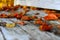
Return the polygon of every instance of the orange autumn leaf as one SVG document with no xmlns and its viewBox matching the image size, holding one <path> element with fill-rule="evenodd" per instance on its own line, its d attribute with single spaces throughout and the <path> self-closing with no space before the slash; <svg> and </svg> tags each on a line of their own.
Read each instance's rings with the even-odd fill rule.
<svg viewBox="0 0 60 40">
<path fill-rule="evenodd" d="M 36 19 L 38 20 L 35 20 L 34 24 L 43 24 L 42 20 L 40 19 Z"/>
<path fill-rule="evenodd" d="M 43 31 L 48 31 L 52 29 L 52 26 L 50 25 L 44 24 L 40 26 L 39 29 Z"/>
<path fill-rule="evenodd" d="M 37 16 L 33 15 L 35 16 L 32 16 L 32 19 L 37 19 Z"/>
<path fill-rule="evenodd" d="M 32 19 L 28 16 L 22 16 L 21 20 L 23 20 L 28 21 Z"/>
<path fill-rule="evenodd" d="M 55 13 L 55 14 L 59 19 L 60 17 L 60 13 Z"/>
<path fill-rule="evenodd" d="M 43 18 L 46 20 L 55 20 L 59 18 L 54 14 L 49 14 Z"/>
<path fill-rule="evenodd" d="M 7 15 L 3 13 L 3 14 L 0 15 L 2 18 L 8 17 L 7 16 Z"/>
<path fill-rule="evenodd" d="M 25 22 L 23 21 L 19 22 L 18 23 L 18 24 L 23 25 L 25 25 Z"/>
</svg>

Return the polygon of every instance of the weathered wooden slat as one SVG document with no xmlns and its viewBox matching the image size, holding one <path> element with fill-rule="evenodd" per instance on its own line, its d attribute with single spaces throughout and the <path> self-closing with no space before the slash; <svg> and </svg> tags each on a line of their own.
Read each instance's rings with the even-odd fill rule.
<svg viewBox="0 0 60 40">
<path fill-rule="evenodd" d="M 60 38 L 51 33 L 42 32 L 38 30 L 38 27 L 32 24 L 29 23 L 30 24 L 23 27 L 21 26 L 22 28 L 25 29 L 27 32 L 29 32 L 31 35 L 34 35 L 35 34 L 38 37 L 37 40 L 41 40 L 39 39 L 39 36 L 42 40 L 57 40 L 60 39 Z M 26 27 L 27 29 L 23 28 Z M 28 30 L 30 30 L 28 31 Z M 34 33 L 32 34 L 32 33 Z M 45 38 L 43 39 L 43 38 Z M 30 31 L 30 32 L 29 31 Z M 36 34 L 35 33 L 36 33 Z M 35 36 L 34 36 L 35 37 Z"/>
<path fill-rule="evenodd" d="M 4 40 L 2 33 L 0 31 L 0 40 Z"/>
<path fill-rule="evenodd" d="M 23 39 L 29 40 L 29 35 L 25 33 L 20 31 L 18 32 L 16 32 L 16 30 L 12 28 L 13 29 L 9 29 L 1 27 L 3 33 L 4 33 L 6 40 L 25 40 Z M 22 33 L 19 33 L 20 32 Z"/>
<path fill-rule="evenodd" d="M 24 26 L 22 26 L 18 24 L 18 25 L 16 26 L 16 29 L 20 30 L 20 29 L 26 31 L 33 38 L 33 40 L 60 40 L 60 37 L 56 36 L 53 33 L 48 33 L 48 32 L 42 32 L 38 30 L 38 27 L 29 22 L 28 22 L 28 24 Z M 7 20 L 12 20 L 12 21 L 16 22 L 21 20 L 15 20 L 15 19 L 7 19 Z M 7 32 L 12 32 L 13 33 L 12 31 L 15 30 L 15 28 L 10 29 L 10 31 Z M 21 32 L 20 32 L 16 30 L 16 32 L 18 32 L 17 34 L 20 35 Z M 17 28 L 17 26 L 20 26 Z M 11 30 L 13 30 L 11 31 Z M 23 33 L 24 33 L 24 32 Z M 6 33 L 7 34 L 7 33 Z M 16 33 L 15 34 L 16 34 Z"/>
<path fill-rule="evenodd" d="M 19 25 L 20 27 L 21 28 L 27 32 L 36 40 L 60 40 L 60 38 L 56 36 L 52 33 L 44 32 L 39 31 L 37 26 L 34 25 L 28 22 L 28 24 L 24 26 Z M 15 20 L 15 22 L 16 22 L 16 21 Z"/>
<path fill-rule="evenodd" d="M 28 33 L 30 37 L 31 36 L 30 39 L 31 40 L 36 40 L 33 38 L 32 37 L 29 33 L 24 30 L 21 28 L 20 27 L 18 24 L 16 27 L 16 29 L 22 29 L 22 31 L 26 32 L 27 35 Z M 14 19 L 9 20 L 11 19 L 6 19 L 10 21 L 13 20 L 16 22 L 17 21 L 18 21 L 20 20 Z"/>
<path fill-rule="evenodd" d="M 1 27 L 2 31 L 6 39 L 6 40 L 60 40 L 60 37 L 56 36 L 53 33 L 49 33 L 49 32 L 43 32 L 38 29 L 38 27 L 29 22 L 27 22 L 27 25 L 21 26 L 21 25 L 17 24 L 17 26 L 13 28 L 5 28 L 5 27 Z M 46 16 L 47 14 L 44 13 L 44 12 L 35 10 L 35 11 L 29 11 L 29 12 L 27 12 L 27 15 L 29 14 L 29 15 L 35 15 L 35 13 L 40 13 L 40 15 L 38 15 L 38 17 L 43 17 Z M 0 20 L 10 23 L 9 22 L 12 22 L 13 23 L 12 21 L 14 21 L 14 22 L 19 22 L 20 20 L 17 20 L 17 19 L 0 18 Z M 2 33 L 0 38 L 2 38 L 1 40 L 5 40 L 3 38 Z M 11 21 L 11 20 L 13 20 Z M 31 38 L 31 39 L 30 39 Z"/>
<path fill-rule="evenodd" d="M 18 26 L 14 28 L 7 28 L 1 27 L 3 33 L 6 39 L 7 40 L 26 40 L 24 39 L 29 40 L 30 40 L 30 36 L 20 28 Z M 7 21 L 9 22 L 8 19 Z"/>
</svg>

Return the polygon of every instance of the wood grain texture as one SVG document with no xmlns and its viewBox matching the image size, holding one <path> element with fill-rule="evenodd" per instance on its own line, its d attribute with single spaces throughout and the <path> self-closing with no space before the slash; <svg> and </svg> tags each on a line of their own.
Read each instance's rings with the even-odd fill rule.
<svg viewBox="0 0 60 40">
<path fill-rule="evenodd" d="M 38 31 L 38 27 L 28 22 L 28 24 L 24 26 L 22 26 L 18 24 L 20 27 L 20 28 L 24 30 L 33 37 L 34 40 L 60 40 L 60 37 L 57 36 L 52 33 L 47 32 L 43 32 L 39 30 Z M 15 20 L 15 22 L 16 22 L 16 21 Z"/>
<path fill-rule="evenodd" d="M 0 31 L 0 40 L 4 40 L 2 33 Z"/>
<path fill-rule="evenodd" d="M 27 21 L 24 22 L 27 22 L 27 25 L 21 26 L 23 25 L 18 24 L 13 28 L 0 27 L 4 35 L 6 39 L 7 40 L 60 40 L 60 37 L 57 36 L 52 33 L 47 32 L 43 31 L 41 31 L 37 28 L 39 27 L 35 25 L 34 24 Z M 13 19 L 9 18 L 10 19 L 6 18 L 0 18 L 0 20 L 2 20 L 4 22 L 11 23 L 16 22 L 18 22 L 21 21 L 14 18 Z M 30 15 L 32 14 L 33 16 L 35 12 L 36 14 L 36 11 L 32 12 L 32 10 L 30 13 L 26 13 Z M 43 18 L 43 14 L 45 14 L 39 11 L 39 13 L 41 13 L 38 17 L 42 16 Z M 0 35 L 1 40 L 4 40 L 2 34 L 2 33 L 0 33 L 1 37 Z"/>
</svg>

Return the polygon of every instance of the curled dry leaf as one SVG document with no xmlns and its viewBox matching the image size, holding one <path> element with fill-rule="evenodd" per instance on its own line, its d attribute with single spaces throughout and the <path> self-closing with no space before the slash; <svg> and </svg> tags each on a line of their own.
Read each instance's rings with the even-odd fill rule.
<svg viewBox="0 0 60 40">
<path fill-rule="evenodd" d="M 59 19 L 60 17 L 60 13 L 55 13 L 55 14 Z"/>
<path fill-rule="evenodd" d="M 14 17 L 18 16 L 18 13 L 14 13 Z"/>
<path fill-rule="evenodd" d="M 36 19 L 34 23 L 35 24 L 41 24 L 39 25 L 43 24 L 42 20 L 40 19 Z"/>
<path fill-rule="evenodd" d="M 43 31 L 49 31 L 53 28 L 52 27 L 51 25 L 44 24 L 40 26 L 39 29 Z"/>
<path fill-rule="evenodd" d="M 24 21 L 20 21 L 19 23 L 18 21 L 18 24 L 23 25 L 25 25 L 25 22 Z"/>
<path fill-rule="evenodd" d="M 49 14 L 43 18 L 46 20 L 57 20 L 59 18 L 54 14 Z"/>
<path fill-rule="evenodd" d="M 32 16 L 32 19 L 37 19 L 37 16 L 33 15 L 35 16 Z"/>
<path fill-rule="evenodd" d="M 45 9 L 44 12 L 48 14 L 55 14 L 56 12 L 57 11 L 49 10 Z"/>
<path fill-rule="evenodd" d="M 32 19 L 28 16 L 22 16 L 21 20 L 23 20 L 28 21 Z"/>
<path fill-rule="evenodd" d="M 0 15 L 0 17 L 5 18 L 8 16 L 4 13 Z"/>
<path fill-rule="evenodd" d="M 16 24 L 15 23 L 9 24 L 11 23 L 6 23 L 6 27 L 9 28 L 14 28 Z"/>
</svg>

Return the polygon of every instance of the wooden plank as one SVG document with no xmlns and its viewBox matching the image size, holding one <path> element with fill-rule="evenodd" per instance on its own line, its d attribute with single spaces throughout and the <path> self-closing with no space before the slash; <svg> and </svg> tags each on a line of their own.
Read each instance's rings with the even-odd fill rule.
<svg viewBox="0 0 60 40">
<path fill-rule="evenodd" d="M 39 31 L 37 26 L 34 25 L 28 22 L 28 24 L 23 26 L 19 25 L 21 29 L 25 30 L 27 32 L 36 40 L 60 40 L 60 37 L 57 36 L 52 33 Z M 12 19 L 12 21 L 13 21 L 13 20 Z M 16 21 L 15 20 L 15 22 L 16 22 Z"/>
<path fill-rule="evenodd" d="M 0 31 L 0 40 L 4 40 L 3 36 L 1 32 L 1 29 Z"/>
<path fill-rule="evenodd" d="M 35 40 L 40 40 L 44 38 L 39 37 L 42 36 L 40 34 L 42 34 L 42 32 L 40 32 L 36 27 L 36 26 L 32 25 L 30 23 L 28 25 L 22 26 L 20 25 L 21 28 L 29 33 Z M 40 36 L 39 36 L 40 35 Z"/>
<path fill-rule="evenodd" d="M 19 28 L 27 32 L 33 39 L 33 40 L 60 40 L 60 37 L 55 36 L 53 33 L 45 32 L 39 31 L 37 26 L 34 25 L 29 22 L 28 23 L 28 24 L 24 26 L 22 26 L 18 24 L 17 26 L 19 26 Z M 20 21 L 20 20 L 11 19 L 7 19 L 7 20 L 11 20 L 15 22 Z M 18 29 L 18 28 L 17 27 L 17 29 Z M 43 38 L 44 38 L 45 39 L 43 39 Z"/>
<path fill-rule="evenodd" d="M 20 31 L 21 29 L 20 30 L 17 30 L 13 28 L 12 29 L 3 28 L 2 26 L 1 28 L 3 33 L 4 33 L 6 40 L 23 40 L 26 39 L 26 40 L 29 40 L 29 35 L 23 32 L 23 31 Z M 18 32 L 19 31 L 19 32 Z"/>
<path fill-rule="evenodd" d="M 21 28 L 20 27 L 18 24 L 16 27 L 16 30 L 17 29 L 21 29 L 28 34 L 29 34 L 30 38 L 30 40 L 35 40 L 29 33 Z M 14 19 L 9 20 L 11 19 L 6 19 L 10 21 L 13 20 L 16 22 L 16 21 L 20 21 L 18 20 L 14 18 Z M 18 28 L 17 27 L 18 26 Z"/>
<path fill-rule="evenodd" d="M 28 34 L 22 30 L 22 29 L 17 26 L 14 28 L 7 28 L 1 27 L 2 31 L 5 36 L 6 40 L 30 40 L 30 38 L 29 34 Z M 6 20 L 6 21 L 10 22 L 7 20 Z"/>
</svg>

